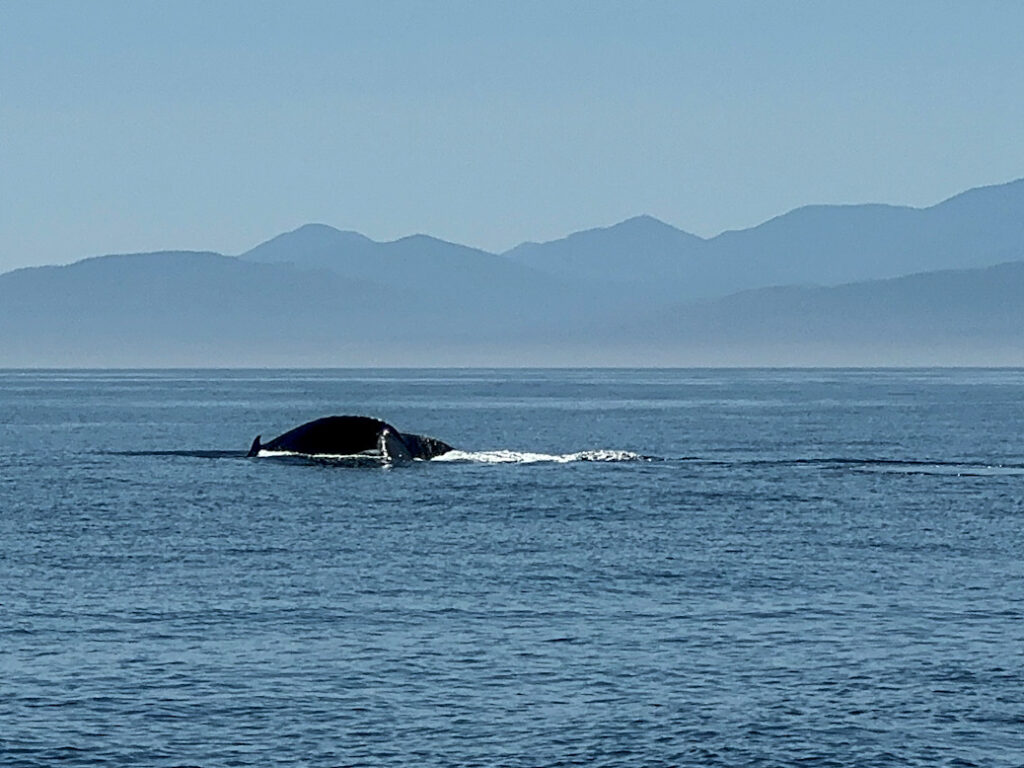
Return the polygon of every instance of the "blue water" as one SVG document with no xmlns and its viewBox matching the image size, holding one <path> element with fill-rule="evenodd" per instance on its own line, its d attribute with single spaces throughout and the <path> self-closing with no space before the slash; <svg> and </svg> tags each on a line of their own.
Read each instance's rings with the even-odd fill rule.
<svg viewBox="0 0 1024 768">
<path fill-rule="evenodd" d="M 0 766 L 382 766 L 1024 766 L 1024 371 L 621 371 L 304 371 L 0 372 Z M 462 449 L 453 461 L 363 467 L 243 456 L 256 433 L 269 437 L 314 417 L 339 413 L 374 414 L 407 431 L 436 436 Z"/>
</svg>

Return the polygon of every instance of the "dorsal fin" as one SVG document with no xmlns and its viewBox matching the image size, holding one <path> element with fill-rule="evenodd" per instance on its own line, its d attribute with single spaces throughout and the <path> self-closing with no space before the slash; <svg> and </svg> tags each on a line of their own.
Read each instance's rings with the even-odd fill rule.
<svg viewBox="0 0 1024 768">
<path fill-rule="evenodd" d="M 257 435 L 254 440 L 247 455 L 248 457 L 252 457 L 257 456 L 261 448 L 261 435 Z"/>
<path fill-rule="evenodd" d="M 410 461 L 412 457 L 408 447 L 404 442 L 399 434 L 386 426 L 378 438 L 378 446 L 384 461 L 391 463 Z"/>
</svg>

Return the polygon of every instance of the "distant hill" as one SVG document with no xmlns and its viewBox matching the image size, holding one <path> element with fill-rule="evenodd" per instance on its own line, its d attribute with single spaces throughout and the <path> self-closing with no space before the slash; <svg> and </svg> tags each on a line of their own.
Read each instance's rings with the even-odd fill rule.
<svg viewBox="0 0 1024 768">
<path fill-rule="evenodd" d="M 652 358 L 674 360 L 676 364 L 816 365 L 1024 365 L 1024 260 L 980 269 L 936 271 L 889 279 L 845 284 L 833 287 L 793 286 L 749 290 L 722 298 L 661 309 L 604 331 L 609 347 L 646 351 Z"/>
<path fill-rule="evenodd" d="M 678 300 L 709 298 L 751 288 L 798 283 L 834 284 L 904 275 L 930 270 L 979 267 L 1024 257 L 1024 183 L 1024 179 L 1005 184 L 971 190 L 926 209 L 880 205 L 819 205 L 802 207 L 750 229 L 726 232 L 705 241 L 649 217 L 640 217 L 609 228 L 581 233 L 546 243 L 521 245 L 506 253 L 509 258 L 554 275 L 601 284 L 628 282 L 638 290 L 661 298 L 671 296 Z"/>
<path fill-rule="evenodd" d="M 249 264 L 234 258 L 206 252 L 162 252 L 92 258 L 67 266 L 20 269 L 0 276 L 0 365 L 188 365 L 190 360 L 202 360 L 204 365 L 236 365 L 262 350 L 279 357 L 310 343 L 338 337 L 330 322 L 344 322 L 353 333 L 364 334 L 377 325 L 369 320 L 388 295 L 387 287 L 344 279 L 328 271 L 302 271 L 289 266 Z"/>
<path fill-rule="evenodd" d="M 523 243 L 504 254 L 509 260 L 555 276 L 565 281 L 583 281 L 605 286 L 609 290 L 624 291 L 646 294 L 653 290 L 661 295 L 678 296 L 679 287 L 687 283 L 699 269 L 705 241 L 646 215 L 632 218 L 613 226 L 574 233 L 561 240 L 545 243 Z"/>
<path fill-rule="evenodd" d="M 288 263 L 263 263 L 206 252 L 163 252 L 90 258 L 70 265 L 21 269 L 0 276 L 0 366 L 126 366 L 371 365 L 448 359 L 447 348 L 485 348 L 517 338 L 532 338 L 564 323 L 567 309 L 558 299 L 562 292 L 542 285 L 525 287 L 470 270 L 450 276 L 423 269 L 420 280 L 396 284 Z"/>
<path fill-rule="evenodd" d="M 94 257 L 66 266 L 23 269 L 0 275 L 0 366 L 525 365 L 626 364 L 1024 364 L 1024 185 L 1024 181 L 972 190 L 925 210 L 876 205 L 803 207 L 747 230 L 701 239 L 646 216 L 547 243 L 528 243 L 501 256 L 419 234 L 385 243 L 323 225 L 308 225 L 278 236 L 236 257 L 206 252 L 165 252 Z"/>
<path fill-rule="evenodd" d="M 525 295 L 551 299 L 571 288 L 561 280 L 526 266 L 487 252 L 424 235 L 415 235 L 388 242 L 377 242 L 355 232 L 343 232 L 322 224 L 310 224 L 276 237 L 240 255 L 240 259 L 247 262 L 289 264 L 304 268 L 328 269 L 349 279 L 369 281 L 389 287 L 396 292 L 429 293 L 438 304 L 453 302 L 459 306 L 472 305 L 481 310 L 506 305 L 505 296 Z M 506 308 L 513 312 L 515 304 Z"/>
<path fill-rule="evenodd" d="M 715 300 L 650 309 L 645 313 L 580 316 L 576 323 L 548 319 L 548 325 L 520 324 L 437 307 L 371 282 L 346 280 L 327 270 L 304 270 L 291 265 L 258 264 L 209 253 L 162 253 L 90 259 L 70 266 L 26 269 L 0 276 L 0 364 L 7 366 L 156 366 L 547 365 L 817 365 L 1024 364 L 1024 261 L 975 270 L 944 271 L 831 287 L 780 287 L 748 291 Z"/>
</svg>

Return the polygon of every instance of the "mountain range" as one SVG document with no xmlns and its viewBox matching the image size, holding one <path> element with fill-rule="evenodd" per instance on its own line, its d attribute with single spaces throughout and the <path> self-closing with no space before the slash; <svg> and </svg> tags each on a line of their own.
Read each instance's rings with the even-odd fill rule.
<svg viewBox="0 0 1024 768">
<path fill-rule="evenodd" d="M 0 367 L 69 366 L 656 365 L 854 365 L 1023 364 L 1024 356 L 1024 179 L 1005 184 L 973 189 L 926 209 L 881 205 L 815 205 L 797 209 L 751 228 L 702 239 L 646 215 L 545 243 L 524 243 L 504 253 L 492 253 L 419 234 L 386 243 L 312 223 L 275 237 L 238 256 L 178 251 L 92 257 L 68 265 L 19 269 L 0 275 Z"/>
</svg>

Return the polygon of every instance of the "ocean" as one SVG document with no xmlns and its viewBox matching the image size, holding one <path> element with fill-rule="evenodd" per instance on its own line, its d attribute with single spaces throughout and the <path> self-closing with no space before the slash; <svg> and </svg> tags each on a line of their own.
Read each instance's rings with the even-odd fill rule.
<svg viewBox="0 0 1024 768">
<path fill-rule="evenodd" d="M 1024 370 L 621 370 L 294 370 L 0 371 L 0 766 L 9 766 L 1022 766 L 1024 751 Z M 441 460 L 390 466 L 244 455 L 256 433 L 267 439 L 309 419 L 332 414 L 377 415 L 402 430 L 441 438 L 459 451 Z"/>
</svg>

